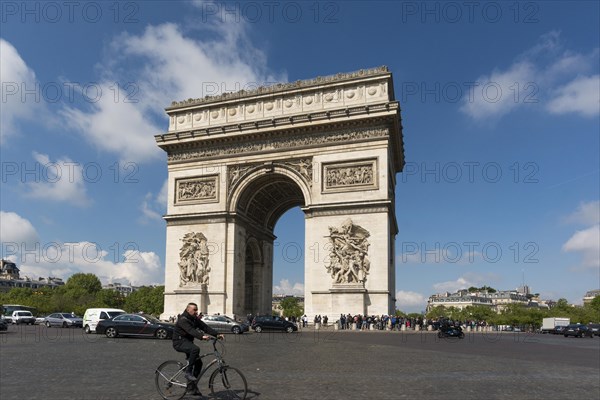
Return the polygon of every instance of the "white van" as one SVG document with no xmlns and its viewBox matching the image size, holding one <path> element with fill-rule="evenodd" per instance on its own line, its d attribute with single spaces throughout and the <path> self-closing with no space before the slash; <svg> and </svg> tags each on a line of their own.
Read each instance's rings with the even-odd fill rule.
<svg viewBox="0 0 600 400">
<path fill-rule="evenodd" d="M 83 319 L 83 328 L 86 333 L 90 333 L 95 332 L 97 324 L 101 320 L 109 319 L 111 318 L 125 313 L 125 311 L 120 309 L 104 308 L 90 308 L 85 311 Z"/>
</svg>

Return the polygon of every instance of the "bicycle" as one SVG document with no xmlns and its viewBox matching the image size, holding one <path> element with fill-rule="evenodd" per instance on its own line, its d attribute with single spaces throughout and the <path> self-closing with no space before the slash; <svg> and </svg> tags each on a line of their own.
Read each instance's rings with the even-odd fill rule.
<svg viewBox="0 0 600 400">
<path fill-rule="evenodd" d="M 191 385 L 197 387 L 200 380 L 211 367 L 216 364 L 216 368 L 209 377 L 209 389 L 211 394 L 211 398 L 226 399 L 245 399 L 248 391 L 246 378 L 239 369 L 230 366 L 226 363 L 216 345 L 217 341 L 217 337 L 211 337 L 213 348 L 213 352 L 200 355 L 200 359 L 212 355 L 215 357 L 209 364 L 204 367 L 196 379 L 192 381 L 188 381 L 185 377 L 185 371 L 189 363 L 186 358 L 186 363 L 174 360 L 167 361 L 158 366 L 155 372 L 155 382 L 158 393 L 166 400 L 178 400 L 184 397 Z"/>
</svg>

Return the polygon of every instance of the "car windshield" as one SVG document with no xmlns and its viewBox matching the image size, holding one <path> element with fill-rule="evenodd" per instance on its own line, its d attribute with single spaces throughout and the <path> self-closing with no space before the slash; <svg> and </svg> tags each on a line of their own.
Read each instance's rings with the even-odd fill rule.
<svg viewBox="0 0 600 400">
<path fill-rule="evenodd" d="M 20 316 L 31 316 L 33 315 L 29 312 L 27 311 L 25 312 L 18 312 L 17 315 Z"/>
</svg>

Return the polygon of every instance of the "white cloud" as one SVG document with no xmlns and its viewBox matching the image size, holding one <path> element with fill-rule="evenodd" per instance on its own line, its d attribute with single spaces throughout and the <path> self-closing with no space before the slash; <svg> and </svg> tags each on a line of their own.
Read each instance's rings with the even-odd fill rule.
<svg viewBox="0 0 600 400">
<path fill-rule="evenodd" d="M 598 49 L 594 49 L 588 54 L 580 54 L 565 49 L 560 41 L 560 32 L 553 31 L 541 36 L 539 43 L 520 54 L 507 68 L 495 68 L 491 73 L 482 75 L 475 81 L 476 87 L 463 97 L 461 111 L 476 121 L 495 120 L 518 108 L 542 104 L 544 110 L 554 114 L 576 113 L 586 116 L 594 116 L 600 113 L 599 77 L 589 73 L 598 69 Z"/>
<path fill-rule="evenodd" d="M 587 116 L 594 116 L 600 114 L 600 75 L 582 76 L 576 78 L 567 84 L 558 88 L 555 92 L 556 97 L 548 103 L 547 108 L 552 114 L 578 113 Z"/>
<path fill-rule="evenodd" d="M 87 110 L 66 106 L 61 113 L 67 124 L 101 150 L 120 155 L 122 160 L 142 162 L 161 157 L 162 153 L 155 144 L 153 135 L 166 131 L 166 117 L 164 109 L 171 101 L 202 97 L 206 95 L 254 87 L 259 83 L 271 82 L 275 79 L 268 73 L 265 53 L 248 42 L 245 23 L 203 25 L 202 39 L 186 36 L 176 24 L 167 23 L 156 26 L 148 26 L 141 35 L 123 34 L 116 38 L 109 47 L 107 61 L 103 66 L 103 77 L 100 86 L 104 95 Z M 114 97 L 116 83 L 129 90 L 122 90 L 117 102 Z M 164 122 L 156 125 L 157 119 Z"/>
<path fill-rule="evenodd" d="M 36 87 L 37 83 L 34 71 L 27 65 L 18 52 L 15 47 L 5 40 L 0 38 L 0 79 L 2 87 L 2 100 L 2 114 L 0 120 L 0 144 L 5 144 L 8 137 L 13 136 L 18 133 L 18 121 L 24 119 L 32 119 L 39 111 L 41 100 L 30 94 L 25 97 L 25 93 L 32 91 L 36 92 Z"/>
<path fill-rule="evenodd" d="M 500 117 L 508 113 L 521 104 L 519 97 L 519 91 L 535 87 L 536 74 L 535 68 L 530 62 L 519 62 L 512 65 L 505 71 L 495 70 L 489 75 L 480 76 L 476 81 L 477 85 L 472 92 L 472 96 L 465 97 L 460 110 L 476 120 L 483 120 L 491 117 L 495 118 Z"/>
<path fill-rule="evenodd" d="M 118 255 L 101 249 L 99 245 L 89 242 L 76 242 L 72 243 L 49 243 L 41 247 L 38 254 L 23 254 L 20 258 L 21 265 L 19 267 L 23 275 L 31 277 L 42 277 L 51 276 L 65 279 L 78 272 L 95 274 L 104 283 L 114 282 L 129 283 L 136 286 L 141 285 L 160 284 L 164 282 L 164 270 L 158 255 L 153 252 L 143 252 L 136 249 L 129 249 Z"/>
<path fill-rule="evenodd" d="M 162 215 L 166 214 L 168 190 L 168 181 L 166 178 L 158 194 L 155 196 L 151 193 L 147 193 L 140 207 L 142 214 L 139 220 L 143 225 L 151 221 L 163 221 Z"/>
<path fill-rule="evenodd" d="M 473 286 L 478 286 L 475 282 L 464 277 L 460 277 L 453 281 L 447 281 L 434 284 L 433 287 L 437 292 L 454 292 L 458 290 L 467 288 Z"/>
<path fill-rule="evenodd" d="M 466 289 L 472 286 L 479 287 L 484 285 L 488 286 L 492 286 L 499 280 L 499 276 L 493 273 L 480 274 L 480 273 L 468 272 L 455 280 L 442 282 L 434 284 L 433 288 L 437 293 L 444 292 L 454 292 L 461 289 Z"/>
<path fill-rule="evenodd" d="M 115 83 L 109 82 L 104 82 L 98 85 L 104 94 L 91 107 L 91 111 L 85 111 L 72 107 L 64 107 L 60 112 L 67 126 L 80 134 L 100 150 L 119 155 L 121 163 L 146 161 L 160 158 L 161 150 L 155 145 L 153 135 L 161 132 L 161 128 L 149 121 L 148 109 L 137 103 L 126 103 L 122 96 L 118 102 L 113 98 L 110 88 Z"/>
<path fill-rule="evenodd" d="M 582 267 L 595 269 L 600 268 L 600 225 L 595 225 L 586 229 L 578 231 L 574 234 L 571 237 L 563 246 L 563 250 L 567 252 L 577 252 L 583 255 Z"/>
<path fill-rule="evenodd" d="M 574 269 L 581 269 L 586 270 L 591 269 L 596 270 L 600 269 L 600 201 L 592 201 L 590 202 L 581 203 L 575 212 L 569 215 L 566 219 L 567 222 L 577 223 L 587 226 L 587 228 L 576 232 L 562 245 L 562 250 L 566 252 L 573 252 L 582 254 L 582 265 Z"/>
<path fill-rule="evenodd" d="M 165 210 L 166 210 L 168 202 L 168 179 L 165 179 L 165 180 L 158 195 L 157 196 L 156 201 L 160 207 L 161 207 Z"/>
<path fill-rule="evenodd" d="M 396 293 L 396 304 L 398 309 L 403 311 L 412 308 L 418 308 L 425 309 L 427 298 L 423 295 L 419 293 L 410 291 L 405 291 L 401 290 Z"/>
<path fill-rule="evenodd" d="M 295 295 L 296 296 L 304 296 L 304 284 L 300 283 L 295 283 L 292 285 L 289 280 L 285 279 L 281 279 L 278 285 L 274 285 L 273 290 L 273 294 Z"/>
<path fill-rule="evenodd" d="M 32 245 L 39 240 L 38 233 L 30 221 L 13 212 L 0 211 L 0 239 L 3 251 L 10 250 L 9 246 L 13 243 L 17 249 L 24 245 L 28 248 L 32 248 Z M 5 257 L 7 254 L 3 254 Z"/>
<path fill-rule="evenodd" d="M 69 203 L 78 206 L 86 206 L 90 204 L 91 200 L 87 197 L 83 167 L 80 163 L 74 162 L 68 158 L 63 158 L 56 161 L 51 161 L 47 155 L 33 152 L 33 156 L 36 161 L 36 166 L 39 173 L 34 181 L 24 182 L 25 196 L 39 199 Z"/>
<path fill-rule="evenodd" d="M 576 223 L 586 225 L 600 224 L 600 201 L 591 201 L 589 202 L 581 203 L 576 211 L 570 215 L 566 217 L 566 222 Z"/>
</svg>

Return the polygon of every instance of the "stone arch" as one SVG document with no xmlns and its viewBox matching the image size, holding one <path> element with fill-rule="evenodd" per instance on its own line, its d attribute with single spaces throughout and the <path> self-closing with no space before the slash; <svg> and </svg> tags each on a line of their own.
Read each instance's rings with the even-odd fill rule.
<svg viewBox="0 0 600 400">
<path fill-rule="evenodd" d="M 393 312 L 395 304 L 395 283 L 394 238 L 398 231 L 395 213 L 395 174 L 403 170 L 404 160 L 400 105 L 395 99 L 391 73 L 386 67 L 381 67 L 247 91 L 173 103 L 167 109 L 169 120 L 168 131 L 155 137 L 158 146 L 167 153 L 168 167 L 169 202 L 165 218 L 167 225 L 165 268 L 165 316 L 177 314 L 191 298 L 199 301 L 203 310 L 237 316 L 244 312 L 246 294 L 252 297 L 252 311 L 270 312 L 273 292 L 274 227 L 278 219 L 289 209 L 300 205 L 304 213 L 304 255 L 311 251 L 311 257 L 304 257 L 304 296 L 305 312 L 311 319 L 315 314 L 326 315 L 332 320 L 341 313 L 380 314 Z M 211 273 L 209 285 L 182 285 L 178 278 L 181 240 L 188 232 L 200 232 L 220 250 L 210 254 Z M 340 279 L 339 270 L 351 276 L 350 269 L 368 272 L 368 279 Z M 245 292 L 246 276 L 256 288 Z M 245 274 L 250 264 L 253 270 Z"/>
<path fill-rule="evenodd" d="M 275 164 L 266 164 L 253 168 L 245 173 L 236 184 L 232 187 L 227 206 L 230 213 L 240 213 L 260 223 L 265 224 L 261 227 L 271 231 L 279 218 L 288 210 L 296 206 L 306 206 L 311 204 L 311 194 L 309 184 L 301 174 L 292 168 L 285 165 Z"/>
</svg>

